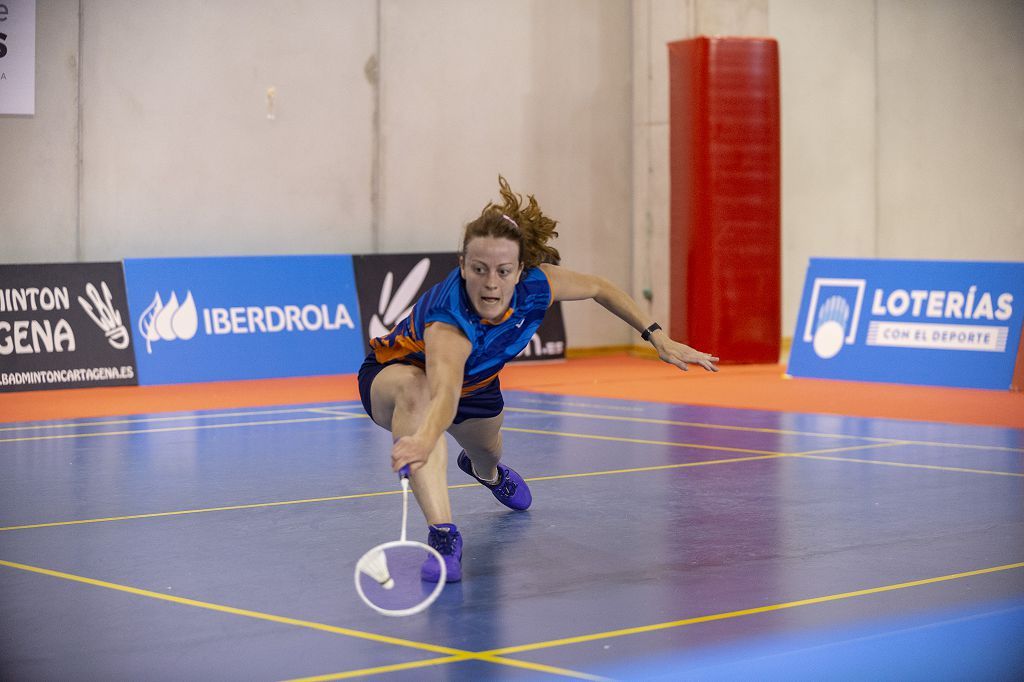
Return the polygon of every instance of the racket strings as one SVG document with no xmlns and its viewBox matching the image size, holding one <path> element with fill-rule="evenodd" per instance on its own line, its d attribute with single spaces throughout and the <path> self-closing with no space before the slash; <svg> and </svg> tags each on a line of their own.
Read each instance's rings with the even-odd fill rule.
<svg viewBox="0 0 1024 682">
<path fill-rule="evenodd" d="M 386 542 L 371 549 L 357 562 L 354 575 L 356 591 L 361 599 L 375 611 L 388 616 L 406 616 L 421 612 L 437 599 L 446 582 L 447 568 L 445 561 L 437 550 L 425 544 L 407 540 L 408 506 L 408 494 L 410 489 L 407 467 L 401 473 L 402 498 L 402 516 L 401 539 L 396 542 Z M 434 583 L 432 587 L 423 580 Z M 451 552 L 457 547 L 453 543 Z"/>
</svg>

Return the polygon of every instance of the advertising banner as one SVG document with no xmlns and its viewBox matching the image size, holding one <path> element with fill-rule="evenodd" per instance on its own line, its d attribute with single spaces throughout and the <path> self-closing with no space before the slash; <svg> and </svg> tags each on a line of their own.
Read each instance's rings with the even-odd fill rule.
<svg viewBox="0 0 1024 682">
<path fill-rule="evenodd" d="M 365 354 L 369 352 L 369 339 L 386 334 L 398 322 L 407 316 L 422 293 L 442 281 L 458 264 L 458 256 L 455 252 L 414 254 L 377 254 L 353 256 L 355 275 L 358 286 Z M 527 347 L 515 360 L 542 360 L 565 358 L 565 332 L 560 303 L 556 303 L 548 312 L 541 326 Z"/>
<path fill-rule="evenodd" d="M 453 252 L 440 253 L 356 255 L 352 257 L 359 296 L 359 304 L 362 315 L 362 336 L 365 356 L 369 351 L 369 340 L 387 334 L 398 322 L 407 317 L 415 303 L 424 292 L 445 279 L 452 269 L 458 266 L 458 255 Z"/>
<path fill-rule="evenodd" d="M 565 358 L 566 342 L 566 336 L 561 302 L 556 302 L 547 312 L 541 325 L 533 336 L 528 346 L 516 356 L 513 362 L 522 361 L 558 360 Z"/>
<path fill-rule="evenodd" d="M 132 328 L 136 335 L 139 383 L 154 384 L 352 373 L 357 371 L 364 353 L 351 255 L 330 256 L 132 259 L 124 261 Z"/>
<path fill-rule="evenodd" d="M 35 0 L 3 0 L 0 4 L 0 114 L 31 115 L 35 113 L 35 66 L 36 4 Z"/>
<path fill-rule="evenodd" d="M 792 376 L 1007 390 L 1012 383 L 1024 316 L 1024 263 L 829 259 L 810 259 L 788 370 Z"/>
<path fill-rule="evenodd" d="M 128 326 L 128 309 L 121 263 L 61 264 L 0 265 L 0 391 L 11 391 L 129 385 L 137 383 L 132 341 Z"/>
</svg>

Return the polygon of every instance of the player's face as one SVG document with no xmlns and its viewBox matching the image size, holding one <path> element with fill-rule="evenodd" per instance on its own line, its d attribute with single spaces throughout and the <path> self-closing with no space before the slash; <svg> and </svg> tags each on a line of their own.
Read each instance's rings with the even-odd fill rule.
<svg viewBox="0 0 1024 682">
<path fill-rule="evenodd" d="M 460 262 L 461 272 L 466 284 L 466 290 L 476 312 L 481 318 L 494 322 L 499 322 L 508 309 L 515 286 L 523 270 L 523 266 L 519 259 L 519 246 L 517 242 L 503 238 L 485 236 L 473 238 L 466 246 L 465 253 Z"/>
</svg>

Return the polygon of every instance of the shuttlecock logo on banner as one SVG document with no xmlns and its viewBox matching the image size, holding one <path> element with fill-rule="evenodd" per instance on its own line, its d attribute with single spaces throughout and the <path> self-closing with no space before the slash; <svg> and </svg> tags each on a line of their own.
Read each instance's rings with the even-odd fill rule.
<svg viewBox="0 0 1024 682">
<path fill-rule="evenodd" d="M 81 296 L 76 297 L 82 308 L 104 333 L 110 345 L 117 350 L 122 350 L 128 347 L 130 338 L 127 328 L 122 322 L 121 314 L 114 306 L 112 302 L 112 294 L 105 281 L 101 281 L 102 296 L 91 282 L 86 284 L 86 292 L 92 304 Z"/>
<path fill-rule="evenodd" d="M 820 358 L 826 360 L 836 357 L 844 346 L 854 343 L 860 318 L 866 281 L 861 279 L 818 278 L 814 280 L 810 309 L 803 336 L 804 342 L 811 344 L 815 354 Z"/>
<path fill-rule="evenodd" d="M 158 341 L 189 340 L 194 337 L 198 329 L 198 318 L 197 309 L 190 289 L 184 301 L 179 304 L 176 293 L 172 291 L 166 305 L 161 299 L 159 292 L 155 293 L 153 300 L 139 318 L 139 331 L 146 340 L 147 353 L 152 353 L 152 343 Z"/>
<path fill-rule="evenodd" d="M 370 338 L 374 338 L 388 334 L 392 327 L 410 314 L 422 284 L 425 280 L 430 269 L 431 262 L 429 258 L 422 258 L 413 268 L 393 293 L 393 286 L 395 277 L 393 272 L 389 270 L 386 275 L 382 287 L 379 302 L 378 310 L 369 320 L 368 333 Z"/>
</svg>

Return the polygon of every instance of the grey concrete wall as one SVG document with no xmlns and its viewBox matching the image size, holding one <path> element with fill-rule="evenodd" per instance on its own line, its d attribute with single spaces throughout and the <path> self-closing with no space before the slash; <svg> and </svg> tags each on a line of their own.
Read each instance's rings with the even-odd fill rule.
<svg viewBox="0 0 1024 682">
<path fill-rule="evenodd" d="M 600 273 L 629 289 L 631 268 L 631 43 L 629 3 L 585 0 L 532 0 L 528 2 L 446 0 L 428 3 L 406 0 L 382 4 L 381 89 L 381 181 L 380 248 L 384 251 L 457 249 L 461 226 L 477 216 L 487 201 L 499 199 L 497 174 L 503 173 L 515 191 L 535 194 L 545 212 L 560 221 L 559 247 L 565 266 Z M 594 304 L 569 303 L 564 308 L 571 346 L 627 345 L 630 330 Z"/>
<path fill-rule="evenodd" d="M 670 253 L 669 95 L 668 43 L 701 35 L 763 36 L 768 34 L 768 0 L 638 0 L 633 3 L 634 79 L 633 123 L 634 202 L 633 207 L 633 292 L 654 320 L 668 321 L 671 292 L 669 281 Z"/>
<path fill-rule="evenodd" d="M 771 35 L 780 42 L 783 157 L 783 332 L 792 334 L 807 257 L 832 256 L 1024 260 L 1024 4 L 1016 0 L 553 0 L 471 0 L 268 3 L 259 1 L 39 0 L 37 14 L 37 115 L 0 118 L 0 262 L 27 262 L 117 259 L 134 256 L 352 252 L 456 248 L 459 227 L 496 194 L 496 175 L 503 172 L 518 190 L 536 193 L 546 210 L 561 221 L 565 265 L 608 275 L 640 296 L 648 288 L 652 318 L 666 320 L 668 307 L 668 205 L 667 42 L 697 35 Z M 570 343 L 575 347 L 620 345 L 636 338 L 596 306 L 569 305 Z"/>
<path fill-rule="evenodd" d="M 155 256 L 392 251 L 455 249 L 461 226 L 497 194 L 497 175 L 503 172 L 518 191 L 534 193 L 564 228 L 559 243 L 567 266 L 601 272 L 629 289 L 631 266 L 631 42 L 629 1 L 570 0 L 511 3 L 493 0 L 268 3 L 233 0 L 175 2 L 100 0 L 66 3 L 39 0 L 39 114 L 32 119 L 0 119 L 0 142 L 20 163 L 0 170 L 0 185 L 12 200 L 0 202 L 4 262 L 94 260 Z M 572 345 L 627 344 L 630 335 L 602 310 L 578 304 L 566 310 Z M 58 81 L 49 76 L 52 65 L 71 59 L 73 68 Z M 46 156 L 60 160 L 59 175 Z M 81 79 L 75 58 L 82 49 Z"/>
<path fill-rule="evenodd" d="M 875 3 L 851 0 L 824 3 L 813 0 L 772 0 L 770 31 L 779 42 L 782 121 L 782 227 L 783 261 L 782 294 L 783 306 L 782 330 L 785 337 L 793 336 L 808 260 L 812 257 L 872 258 L 880 256 L 876 233 L 877 199 L 876 30 Z"/>
<path fill-rule="evenodd" d="M 1024 260 L 1024 56 L 1024 3 L 1011 0 L 832 0 L 823 3 L 816 0 L 635 0 L 634 5 L 634 289 L 638 296 L 647 288 L 654 294 L 648 307 L 655 319 L 668 319 L 668 269 L 667 42 L 702 35 L 770 36 L 779 40 L 782 114 L 782 330 L 787 337 L 793 334 L 808 258 L 831 257 Z"/>
<path fill-rule="evenodd" d="M 300 3 L 255 3 L 242 0 L 159 2 L 96 0 L 83 3 L 81 257 L 89 259 L 129 256 L 296 253 L 363 251 L 369 248 L 371 166 L 374 94 L 363 67 L 376 51 L 376 12 L 373 3 L 341 3 L 325 0 Z"/>
<path fill-rule="evenodd" d="M 904 0 L 878 3 L 878 256 L 1002 260 L 1024 260 L 1024 3 L 1017 0 L 990 0 L 982 2 Z"/>
</svg>

